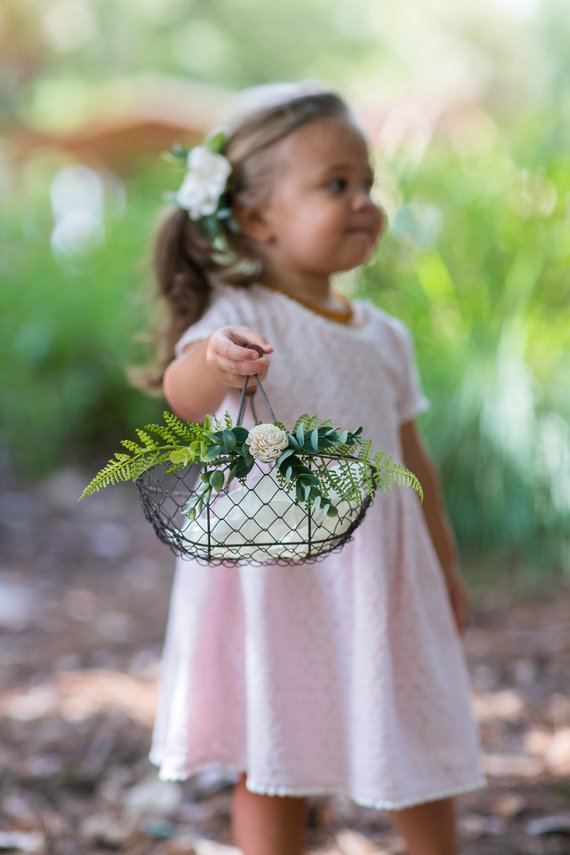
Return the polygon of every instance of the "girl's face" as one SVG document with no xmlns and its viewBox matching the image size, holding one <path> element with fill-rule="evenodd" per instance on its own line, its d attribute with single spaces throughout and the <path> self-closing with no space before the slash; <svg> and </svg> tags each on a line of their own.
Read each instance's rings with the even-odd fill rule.
<svg viewBox="0 0 570 855">
<path fill-rule="evenodd" d="M 325 281 L 333 273 L 354 268 L 366 260 L 376 246 L 385 223 L 384 215 L 370 197 L 373 177 L 365 141 L 361 133 L 348 119 L 324 118 L 313 122 L 296 131 L 275 146 L 273 169 L 274 180 L 268 199 L 258 210 L 259 223 L 258 238 L 263 245 L 262 250 L 271 270 L 286 279 L 287 274 Z"/>
</svg>

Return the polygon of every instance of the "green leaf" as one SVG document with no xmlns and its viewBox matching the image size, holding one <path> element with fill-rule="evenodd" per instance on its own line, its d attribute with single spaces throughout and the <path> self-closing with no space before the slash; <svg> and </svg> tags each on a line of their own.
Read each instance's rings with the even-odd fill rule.
<svg viewBox="0 0 570 855">
<path fill-rule="evenodd" d="M 220 492 L 223 488 L 224 484 L 224 473 L 220 470 L 216 470 L 211 473 L 209 481 L 211 486 L 216 492 Z"/>
<path fill-rule="evenodd" d="M 281 468 L 282 463 L 295 453 L 293 448 L 289 448 L 284 450 L 276 462 L 276 467 Z"/>
<path fill-rule="evenodd" d="M 204 462 L 211 462 L 218 458 L 223 451 L 224 451 L 224 447 L 221 445 L 213 445 L 206 448 L 205 453 L 203 449 L 201 455 L 201 460 Z M 205 443 L 202 444 L 205 445 Z"/>
<path fill-rule="evenodd" d="M 301 446 L 296 438 L 293 434 L 287 433 L 287 435 L 289 442 L 290 447 L 294 449 L 295 450 L 299 450 Z"/>
<path fill-rule="evenodd" d="M 253 466 L 253 457 L 250 462 L 242 458 L 243 459 L 238 459 L 236 469 L 236 476 L 239 478 L 245 478 L 251 470 Z"/>
<path fill-rule="evenodd" d="M 228 486 L 234 479 L 236 477 L 238 465 L 238 461 L 234 461 L 228 471 L 228 476 L 226 486 Z"/>
<path fill-rule="evenodd" d="M 236 447 L 237 443 L 237 439 L 233 431 L 227 429 L 223 431 L 223 442 L 226 450 L 229 452 L 233 451 Z"/>
<path fill-rule="evenodd" d="M 249 433 L 247 429 L 241 426 L 237 426 L 232 428 L 232 432 L 235 436 L 238 444 L 244 444 L 247 438 Z"/>
<path fill-rule="evenodd" d="M 238 223 L 232 215 L 227 221 L 227 227 L 233 234 L 237 234 L 241 232 L 241 229 Z"/>
<path fill-rule="evenodd" d="M 217 130 L 215 129 L 205 138 L 204 144 L 213 154 L 220 154 L 223 150 L 227 142 L 227 133 L 221 129 Z"/>
<path fill-rule="evenodd" d="M 295 433 L 296 438 L 300 446 L 303 446 L 305 439 L 304 431 L 303 426 L 301 423 L 297 428 L 296 432 Z"/>
<path fill-rule="evenodd" d="M 315 452 L 319 450 L 319 439 L 318 430 L 314 429 L 311 433 L 310 437 L 311 446 Z"/>
</svg>

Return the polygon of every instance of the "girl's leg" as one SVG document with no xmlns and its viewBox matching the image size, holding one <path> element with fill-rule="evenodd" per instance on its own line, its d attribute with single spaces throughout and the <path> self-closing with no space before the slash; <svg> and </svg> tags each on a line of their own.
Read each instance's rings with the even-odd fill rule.
<svg viewBox="0 0 570 855">
<path fill-rule="evenodd" d="M 260 795 L 247 790 L 245 784 L 247 775 L 243 774 L 235 788 L 233 804 L 233 832 L 236 846 L 246 855 L 302 855 L 306 809 L 306 799 L 302 798 Z"/>
<path fill-rule="evenodd" d="M 448 798 L 414 806 L 404 809 L 390 812 L 390 816 L 396 828 L 404 840 L 408 848 L 409 855 L 458 855 L 455 821 L 455 807 L 453 799 Z"/>
</svg>

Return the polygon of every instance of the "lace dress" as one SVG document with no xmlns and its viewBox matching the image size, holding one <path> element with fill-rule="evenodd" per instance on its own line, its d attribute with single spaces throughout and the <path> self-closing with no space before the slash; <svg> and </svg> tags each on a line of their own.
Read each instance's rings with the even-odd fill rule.
<svg viewBox="0 0 570 855">
<path fill-rule="evenodd" d="M 478 735 L 472 716 L 468 678 L 461 640 L 456 631 L 442 575 L 416 494 L 410 489 L 398 488 L 377 497 L 353 541 L 318 564 L 287 566 L 204 566 L 178 558 L 164 652 L 159 703 L 151 755 L 162 779 L 182 779 L 212 764 L 247 773 L 249 790 L 274 795 L 348 794 L 357 804 L 381 808 L 399 808 L 483 786 Z M 398 427 L 429 406 L 420 388 L 410 336 L 405 324 L 366 301 L 356 301 L 353 323 L 345 326 L 322 318 L 286 296 L 257 284 L 245 289 L 216 284 L 212 303 L 202 319 L 183 335 L 177 349 L 228 324 L 242 324 L 265 335 L 275 348 L 265 386 L 277 418 L 289 426 L 305 411 L 349 429 L 362 425 L 364 435 L 402 461 Z M 217 412 L 237 414 L 239 390 L 231 390 Z"/>
</svg>

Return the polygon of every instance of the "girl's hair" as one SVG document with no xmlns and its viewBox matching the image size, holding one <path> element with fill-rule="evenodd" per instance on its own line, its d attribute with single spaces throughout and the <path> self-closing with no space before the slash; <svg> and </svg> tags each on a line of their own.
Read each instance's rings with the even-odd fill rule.
<svg viewBox="0 0 570 855">
<path fill-rule="evenodd" d="M 177 208 L 168 212 L 160 226 L 155 239 L 153 257 L 156 292 L 163 309 L 162 326 L 152 336 L 156 358 L 155 363 L 134 377 L 134 382 L 150 391 L 160 392 L 165 369 L 174 357 L 174 346 L 184 331 L 201 317 L 209 303 L 212 279 L 246 288 L 262 271 L 262 262 L 252 242 L 244 235 L 226 230 L 226 239 L 234 258 L 234 263 L 224 263 L 201 231 L 198 223 L 191 220 L 186 210 Z M 227 189 L 230 206 L 238 202 L 244 206 L 256 204 L 270 188 L 272 168 L 271 150 L 274 145 L 303 126 L 318 119 L 332 117 L 351 118 L 349 108 L 338 93 L 309 82 L 272 84 L 247 90 L 238 97 L 226 125 L 230 131 L 223 153 L 233 165 Z"/>
</svg>

